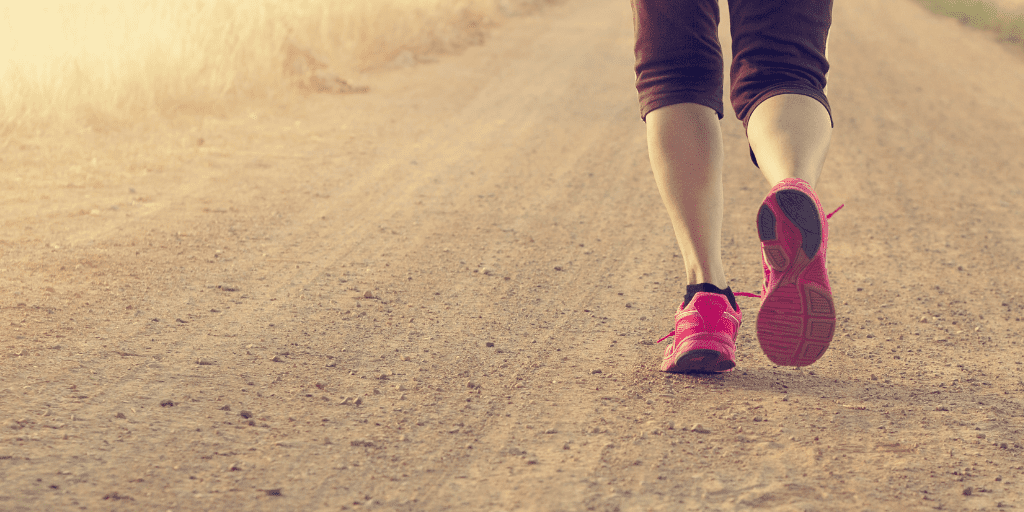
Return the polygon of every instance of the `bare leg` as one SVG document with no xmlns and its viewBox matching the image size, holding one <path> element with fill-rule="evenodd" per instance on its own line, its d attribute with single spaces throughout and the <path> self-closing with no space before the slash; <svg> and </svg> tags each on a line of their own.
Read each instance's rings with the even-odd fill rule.
<svg viewBox="0 0 1024 512">
<path fill-rule="evenodd" d="M 804 95 L 786 94 L 771 97 L 756 107 L 748 122 L 747 137 L 761 171 L 771 186 L 786 178 L 796 177 L 807 181 L 813 189 L 820 175 L 831 140 L 831 120 L 825 107 L 815 99 Z"/>
<path fill-rule="evenodd" d="M 650 112 L 646 118 L 647 136 L 650 159 L 659 190 L 670 217 L 686 268 L 688 284 L 709 283 L 723 289 L 727 287 L 721 256 L 721 235 L 723 212 L 723 187 L 722 183 L 723 147 L 720 122 L 716 113 L 710 108 L 699 104 L 687 103 L 667 106 Z"/>
</svg>

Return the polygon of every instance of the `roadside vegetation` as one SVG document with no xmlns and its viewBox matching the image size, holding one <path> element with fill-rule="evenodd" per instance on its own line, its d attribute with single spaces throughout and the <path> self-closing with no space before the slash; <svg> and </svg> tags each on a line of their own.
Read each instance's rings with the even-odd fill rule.
<svg viewBox="0 0 1024 512">
<path fill-rule="evenodd" d="M 979 0 L 918 0 L 931 11 L 957 19 L 963 23 L 979 29 L 991 31 L 997 34 L 1000 40 L 1010 43 L 1024 49 L 1024 11 L 1007 11 L 1000 8 L 998 4 Z"/>
<path fill-rule="evenodd" d="M 0 135 L 65 128 L 100 127 L 129 123 L 140 116 L 225 110 L 235 101 L 275 95 L 315 70 L 329 69 L 337 81 L 363 70 L 398 61 L 407 64 L 434 54 L 450 52 L 481 42 L 487 29 L 504 17 L 529 12 L 550 0 L 280 0 L 191 0 L 183 3 L 158 0 L 45 0 L 30 2 L 6 2 L 0 9 Z M 309 84 L 308 75 L 298 81 Z"/>
</svg>

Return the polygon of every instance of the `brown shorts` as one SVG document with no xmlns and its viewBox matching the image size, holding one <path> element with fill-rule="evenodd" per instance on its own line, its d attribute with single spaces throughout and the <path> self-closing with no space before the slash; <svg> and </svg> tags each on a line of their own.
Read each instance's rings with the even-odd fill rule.
<svg viewBox="0 0 1024 512">
<path fill-rule="evenodd" d="M 733 58 L 730 74 L 732 104 L 737 117 L 746 126 L 754 109 L 767 98 L 782 94 L 802 94 L 818 100 L 832 114 L 824 91 L 829 65 L 824 54 L 831 21 L 832 0 L 729 0 Z M 723 117 L 723 55 L 717 35 L 720 16 L 717 0 L 632 0 L 635 32 L 636 81 L 642 118 L 655 109 L 678 103 L 696 103 L 710 107 Z"/>
</svg>

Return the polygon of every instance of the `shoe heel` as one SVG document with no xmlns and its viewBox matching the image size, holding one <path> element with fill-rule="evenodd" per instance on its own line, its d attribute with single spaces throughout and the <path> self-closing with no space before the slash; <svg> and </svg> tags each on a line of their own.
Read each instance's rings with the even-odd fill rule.
<svg viewBox="0 0 1024 512">
<path fill-rule="evenodd" d="M 787 189 L 778 191 L 775 197 L 776 201 L 788 220 L 800 230 L 802 237 L 801 247 L 808 259 L 813 259 L 821 244 L 822 236 L 821 218 L 814 200 L 804 193 L 798 190 Z"/>
</svg>

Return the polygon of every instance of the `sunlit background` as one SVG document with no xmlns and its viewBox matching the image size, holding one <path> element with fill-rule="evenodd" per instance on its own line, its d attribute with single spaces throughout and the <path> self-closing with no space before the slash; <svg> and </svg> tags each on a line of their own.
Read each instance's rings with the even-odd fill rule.
<svg viewBox="0 0 1024 512">
<path fill-rule="evenodd" d="M 548 0 L 273 0 L 32 0 L 0 4 L 0 133 L 43 130 L 54 127 L 118 124 L 145 115 L 215 110 L 235 100 L 265 97 L 286 88 L 295 75 L 307 72 L 303 63 L 315 62 L 340 75 L 385 65 L 400 57 L 420 56 L 451 51 L 482 41 L 483 30 L 505 16 L 524 12 Z"/>
</svg>

